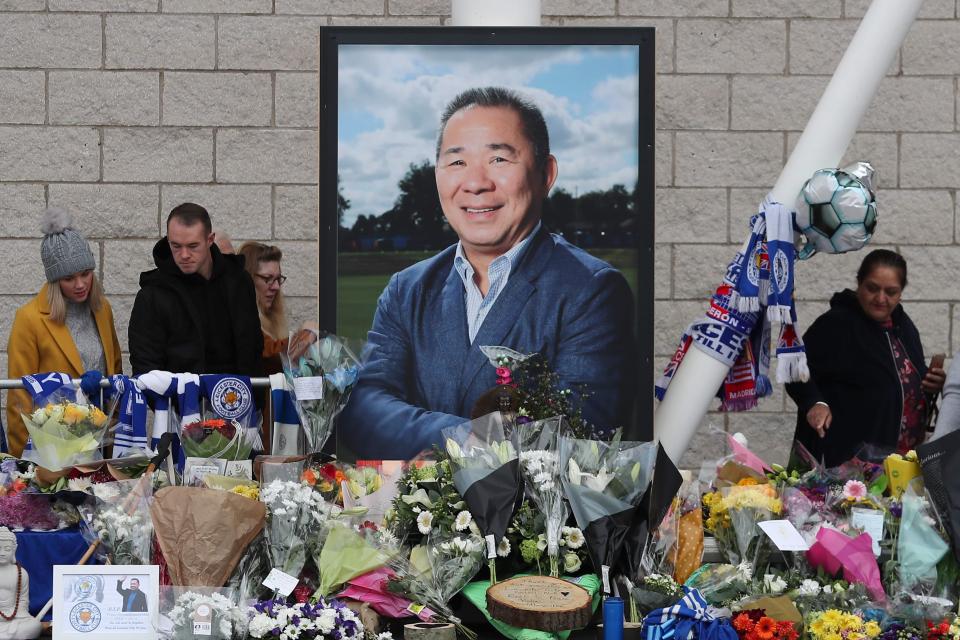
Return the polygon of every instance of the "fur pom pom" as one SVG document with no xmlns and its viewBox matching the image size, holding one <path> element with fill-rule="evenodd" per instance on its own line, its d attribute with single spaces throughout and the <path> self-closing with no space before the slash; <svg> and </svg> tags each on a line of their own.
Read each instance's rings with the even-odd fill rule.
<svg viewBox="0 0 960 640">
<path fill-rule="evenodd" d="M 45 212 L 41 224 L 41 231 L 45 236 L 47 235 L 63 233 L 64 231 L 73 227 L 72 215 L 67 211 L 61 208 L 55 207 L 49 207 Z"/>
</svg>

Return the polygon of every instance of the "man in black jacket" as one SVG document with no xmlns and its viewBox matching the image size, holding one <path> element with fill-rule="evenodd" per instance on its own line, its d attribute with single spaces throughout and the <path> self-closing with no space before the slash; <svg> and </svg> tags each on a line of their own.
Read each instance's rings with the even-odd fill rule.
<svg viewBox="0 0 960 640">
<path fill-rule="evenodd" d="M 167 235 L 153 247 L 153 256 L 157 268 L 140 274 L 140 285 L 129 323 L 129 348 L 133 374 L 138 375 L 153 370 L 197 373 L 228 373 L 252 376 L 258 374 L 263 342 L 254 285 L 244 268 L 242 256 L 222 254 L 215 244 L 210 217 L 204 207 L 186 202 L 173 209 L 167 218 Z"/>
<path fill-rule="evenodd" d="M 123 584 L 124 578 L 118 580 L 116 589 L 123 599 L 122 612 L 148 612 L 148 605 L 146 595 L 139 587 L 140 585 L 138 578 L 131 578 L 129 582 L 130 589 L 124 589 Z"/>
</svg>

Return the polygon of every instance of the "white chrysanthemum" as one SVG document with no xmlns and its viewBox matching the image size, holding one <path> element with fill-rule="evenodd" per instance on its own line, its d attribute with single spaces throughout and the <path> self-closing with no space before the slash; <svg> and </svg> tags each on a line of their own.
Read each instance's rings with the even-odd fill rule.
<svg viewBox="0 0 960 640">
<path fill-rule="evenodd" d="M 258 613 L 249 623 L 248 631 L 251 636 L 255 638 L 262 638 L 269 634 L 276 625 L 274 621 L 267 615 L 263 613 Z"/>
<path fill-rule="evenodd" d="M 821 589 L 820 584 L 816 580 L 808 579 L 804 579 L 801 583 L 798 590 L 799 595 L 809 596 L 810 595 L 818 595 Z"/>
<path fill-rule="evenodd" d="M 417 516 L 417 523 L 418 529 L 422 535 L 426 535 L 430 533 L 432 529 L 433 515 L 430 511 L 424 511 Z"/>
<path fill-rule="evenodd" d="M 585 542 L 585 539 L 581 530 L 575 527 L 568 527 L 563 533 L 564 541 L 566 546 L 571 549 L 578 549 L 582 547 Z"/>
<path fill-rule="evenodd" d="M 463 510 L 458 513 L 454 521 L 454 529 L 457 531 L 464 531 L 468 529 L 472 521 L 472 516 L 470 512 L 466 510 Z"/>
</svg>

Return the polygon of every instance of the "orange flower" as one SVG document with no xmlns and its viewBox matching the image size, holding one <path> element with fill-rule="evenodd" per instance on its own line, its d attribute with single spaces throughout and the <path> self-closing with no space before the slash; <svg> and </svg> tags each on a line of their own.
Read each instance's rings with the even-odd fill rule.
<svg viewBox="0 0 960 640">
<path fill-rule="evenodd" d="M 737 482 L 737 486 L 754 486 L 759 484 L 757 479 L 749 476 L 743 478 Z"/>
<path fill-rule="evenodd" d="M 741 613 L 733 619 L 733 625 L 736 630 L 742 632 L 748 632 L 752 630 L 754 623 L 746 613 Z"/>
<path fill-rule="evenodd" d="M 312 469 L 305 469 L 302 474 L 302 480 L 306 482 L 311 486 L 316 484 L 318 478 L 316 472 Z"/>
<path fill-rule="evenodd" d="M 771 618 L 764 616 L 757 623 L 755 629 L 757 636 L 762 640 L 771 640 L 776 632 L 777 628 L 776 621 Z"/>
</svg>

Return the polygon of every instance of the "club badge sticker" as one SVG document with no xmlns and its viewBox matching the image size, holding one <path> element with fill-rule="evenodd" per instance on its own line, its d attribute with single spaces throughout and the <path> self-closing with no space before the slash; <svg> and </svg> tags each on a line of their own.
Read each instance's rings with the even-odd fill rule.
<svg viewBox="0 0 960 640">
<path fill-rule="evenodd" d="M 252 399 L 249 387 L 236 378 L 227 377 L 219 381 L 214 387 L 210 395 L 211 400 L 217 413 L 222 417 L 228 419 L 236 419 L 248 412 L 251 405 Z"/>
<path fill-rule="evenodd" d="M 95 604 L 88 601 L 77 603 L 71 610 L 69 616 L 69 621 L 73 629 L 80 633 L 90 633 L 97 629 L 101 623 L 102 617 L 99 607 Z"/>
</svg>

